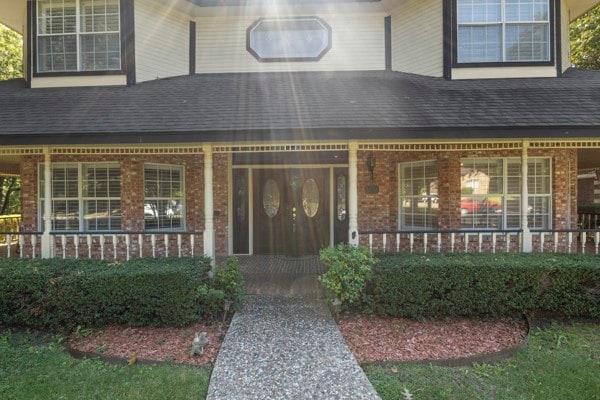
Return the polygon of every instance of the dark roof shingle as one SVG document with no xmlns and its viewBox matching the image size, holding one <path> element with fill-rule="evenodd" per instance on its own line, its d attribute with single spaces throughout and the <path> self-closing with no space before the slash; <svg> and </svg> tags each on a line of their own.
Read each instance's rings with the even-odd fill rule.
<svg viewBox="0 0 600 400">
<path fill-rule="evenodd" d="M 600 136 L 600 71 L 569 70 L 562 78 L 506 79 L 455 81 L 394 72 L 315 72 L 244 74 L 210 74 L 178 77 L 147 82 L 128 87 L 95 87 L 27 89 L 21 80 L 0 82 L 0 140 L 5 143 L 52 142 L 75 143 L 110 141 L 153 141 L 201 140 L 286 139 L 301 132 L 313 138 L 380 137 L 419 137 L 424 133 L 434 137 L 436 131 L 467 137 L 489 137 L 489 131 L 494 130 L 494 137 L 511 137 L 511 130 L 522 127 L 520 136 L 535 130 L 539 136 L 546 129 L 555 129 L 555 136 L 569 135 L 568 129 L 587 129 L 594 136 Z"/>
</svg>

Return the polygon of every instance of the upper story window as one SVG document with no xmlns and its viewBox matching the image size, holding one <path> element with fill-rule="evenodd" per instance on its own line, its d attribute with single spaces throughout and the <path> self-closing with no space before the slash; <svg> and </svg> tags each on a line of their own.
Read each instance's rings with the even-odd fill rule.
<svg viewBox="0 0 600 400">
<path fill-rule="evenodd" d="M 550 27 L 551 11 L 549 0 L 457 0 L 457 8 L 456 59 L 459 64 L 478 63 L 490 63 L 547 62 L 551 61 L 551 31 Z"/>
<path fill-rule="evenodd" d="M 37 0 L 36 7 L 37 29 L 37 73 L 121 70 L 121 49 L 119 0 Z"/>
<path fill-rule="evenodd" d="M 262 18 L 258 20 L 247 29 L 247 49 L 257 60 L 265 62 L 290 61 L 319 61 L 331 47 L 332 32 L 330 26 L 321 19 L 316 17 L 301 17 L 299 18 L 277 19 Z"/>
</svg>

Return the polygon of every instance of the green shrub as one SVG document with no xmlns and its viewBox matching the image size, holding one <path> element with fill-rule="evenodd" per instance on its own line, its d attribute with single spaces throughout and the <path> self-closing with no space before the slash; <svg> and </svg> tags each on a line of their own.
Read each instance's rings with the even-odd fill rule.
<svg viewBox="0 0 600 400">
<path fill-rule="evenodd" d="M 237 257 L 233 256 L 227 258 L 225 262 L 222 266 L 217 267 L 215 274 L 210 283 L 210 288 L 214 291 L 220 291 L 224 294 L 222 302 L 226 300 L 231 302 L 231 305 L 234 310 L 238 310 L 242 307 L 245 292 L 244 285 L 244 279 L 239 266 L 239 261 Z M 220 310 L 224 310 L 222 306 Z"/>
<path fill-rule="evenodd" d="M 212 319 L 216 319 L 224 313 L 224 307 L 225 293 L 221 290 L 211 288 L 207 285 L 202 285 L 198 288 L 199 300 L 202 305 L 203 315 L 205 318 Z"/>
<path fill-rule="evenodd" d="M 199 300 L 198 287 L 208 284 L 207 274 L 210 269 L 210 260 L 206 258 L 185 258 L 181 259 L 137 259 L 122 263 L 101 261 L 78 260 L 3 260 L 0 264 L 0 324 L 21 326 L 67 332 L 78 326 L 100 326 L 114 323 L 135 326 L 181 326 L 197 321 L 200 315 L 206 313 L 202 310 L 203 304 Z"/>
<path fill-rule="evenodd" d="M 597 256 L 544 254 L 434 254 L 426 255 L 404 254 L 388 254 L 377 256 L 381 261 L 368 285 L 368 295 L 373 299 L 375 308 L 379 313 L 416 318 L 448 316 L 493 317 L 530 313 L 538 311 L 574 317 L 600 317 L 600 268 Z"/>
<path fill-rule="evenodd" d="M 366 283 L 371 275 L 372 267 L 376 265 L 377 261 L 369 252 L 368 248 L 362 247 L 355 247 L 348 244 L 340 244 L 335 247 L 322 249 L 320 253 L 320 260 L 326 266 L 326 271 L 319 279 L 325 289 L 330 299 L 337 298 L 343 303 L 353 304 L 358 302 L 361 298 Z"/>
</svg>

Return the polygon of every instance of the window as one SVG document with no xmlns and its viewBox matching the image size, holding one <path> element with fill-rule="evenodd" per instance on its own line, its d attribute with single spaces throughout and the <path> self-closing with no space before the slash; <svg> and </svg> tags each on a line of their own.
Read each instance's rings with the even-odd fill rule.
<svg viewBox="0 0 600 400">
<path fill-rule="evenodd" d="M 549 0 L 457 0 L 457 63 L 514 62 L 550 62 L 550 5 Z"/>
<path fill-rule="evenodd" d="M 521 188 L 522 184 L 521 163 L 520 158 L 471 158 L 461 160 L 461 227 L 467 229 L 517 229 L 521 227 Z M 535 229 L 546 229 L 550 227 L 551 221 L 551 187 L 550 160 L 546 158 L 530 158 L 528 162 L 528 227 Z"/>
<path fill-rule="evenodd" d="M 145 229 L 150 230 L 180 230 L 184 229 L 185 204 L 184 199 L 183 174 L 183 167 L 179 166 L 161 165 L 147 164 L 144 169 L 144 207 Z"/>
<path fill-rule="evenodd" d="M 117 231 L 121 229 L 121 179 L 119 166 L 114 164 L 99 163 L 95 164 L 52 164 L 52 231 L 87 231 L 91 232 L 104 231 Z M 43 213 L 44 191 L 44 168 L 40 165 L 40 207 L 40 226 L 44 226 L 41 219 Z"/>
<path fill-rule="evenodd" d="M 247 31 L 247 49 L 257 60 L 265 62 L 288 61 L 318 61 L 331 47 L 331 27 L 318 17 L 299 17 L 301 18 L 277 19 L 262 18 L 252 24 Z"/>
<path fill-rule="evenodd" d="M 436 161 L 424 161 L 422 162 L 402 163 L 399 167 L 399 188 L 400 192 L 399 201 L 399 229 L 436 229 L 438 226 L 438 170 Z"/>
<path fill-rule="evenodd" d="M 107 71 L 121 69 L 121 52 L 119 0 L 37 0 L 37 73 L 52 72 Z"/>
</svg>

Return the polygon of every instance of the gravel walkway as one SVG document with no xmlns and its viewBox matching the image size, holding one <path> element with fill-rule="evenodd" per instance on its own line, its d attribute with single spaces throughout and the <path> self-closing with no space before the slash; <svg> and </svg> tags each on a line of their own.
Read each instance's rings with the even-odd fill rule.
<svg viewBox="0 0 600 400">
<path fill-rule="evenodd" d="M 312 299 L 259 296 L 248 296 L 245 307 L 234 316 L 213 370 L 207 400 L 233 399 L 237 400 L 280 399 L 380 399 L 346 345 L 328 309 L 322 300 Z"/>
</svg>

